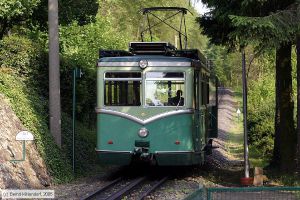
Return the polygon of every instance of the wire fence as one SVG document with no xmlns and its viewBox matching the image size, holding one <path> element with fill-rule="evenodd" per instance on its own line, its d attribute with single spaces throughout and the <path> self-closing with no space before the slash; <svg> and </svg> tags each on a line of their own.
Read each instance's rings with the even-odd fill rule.
<svg viewBox="0 0 300 200">
<path fill-rule="evenodd" d="M 300 187 L 239 187 L 235 188 L 201 188 L 187 197 L 186 200 L 300 200 Z"/>
</svg>

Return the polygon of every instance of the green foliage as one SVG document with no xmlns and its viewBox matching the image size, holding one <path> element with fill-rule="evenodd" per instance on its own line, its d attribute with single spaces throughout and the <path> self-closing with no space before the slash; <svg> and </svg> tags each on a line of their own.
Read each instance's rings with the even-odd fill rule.
<svg viewBox="0 0 300 200">
<path fill-rule="evenodd" d="M 68 24 L 72 23 L 73 20 L 77 21 L 81 25 L 87 24 L 92 21 L 97 13 L 99 5 L 98 4 L 98 0 L 59 0 L 59 5 L 60 9 L 59 16 L 62 24 Z"/>
<path fill-rule="evenodd" d="M 18 24 L 23 21 L 24 21 L 30 17 L 32 13 L 34 8 L 40 3 L 40 0 L 29 0 L 31 1 L 25 0 L 6 0 L 4 1 L 0 1 L 0 38 L 1 40 L 3 36 L 7 29 L 12 27 L 14 25 Z"/>
<path fill-rule="evenodd" d="M 84 74 L 83 78 L 78 81 L 77 100 L 77 109 L 80 121 L 84 121 L 92 126 L 95 126 L 95 115 L 94 111 L 96 100 L 96 63 L 99 56 L 99 49 L 126 49 L 128 39 L 124 37 L 121 33 L 117 33 L 113 31 L 110 24 L 99 19 L 95 22 L 80 27 L 76 22 L 67 27 L 63 27 L 60 29 L 61 37 L 60 41 L 62 58 L 61 63 L 61 74 L 62 80 L 61 85 L 62 89 L 62 100 L 63 108 L 66 113 L 71 114 L 72 84 L 72 68 L 79 67 L 83 69 Z"/>
<path fill-rule="evenodd" d="M 248 110 L 249 112 L 248 117 L 249 139 L 249 143 L 257 149 L 258 149 L 262 156 L 270 157 L 272 153 L 274 142 L 274 127 L 275 105 L 275 82 L 273 74 L 269 74 L 254 81 L 250 83 L 249 87 L 248 102 Z"/>
<path fill-rule="evenodd" d="M 0 19 L 5 19 L 9 20 L 26 15 L 30 15 L 32 12 L 35 6 L 36 6 L 39 4 L 40 0 L 29 0 L 31 1 L 25 0 L 6 0 L 0 2 Z"/>
<path fill-rule="evenodd" d="M 62 151 L 57 147 L 48 129 L 48 109 L 47 92 L 42 90 L 47 90 L 47 73 L 44 73 L 44 68 L 42 64 L 44 56 L 41 45 L 40 45 L 25 37 L 13 35 L 5 38 L 1 41 L 0 80 L 0 92 L 10 99 L 13 109 L 26 128 L 34 133 L 36 139 L 35 141 L 38 149 L 46 164 L 48 170 L 52 176 L 55 183 L 60 183 L 67 182 L 73 179 L 71 166 L 72 156 L 72 122 L 70 117 L 63 113 L 62 118 L 62 132 L 63 146 Z M 94 149 L 96 145 L 96 137 L 94 129 L 89 129 L 79 122 L 77 122 L 76 147 L 76 171 L 78 176 L 85 175 L 102 169 L 97 161 L 97 157 Z M 95 101 L 95 91 L 90 91 L 94 99 L 85 94 L 86 90 L 91 82 L 86 76 L 79 86 L 80 101 L 83 102 L 87 99 L 91 101 Z M 85 75 L 91 79 L 94 75 L 95 71 L 93 67 L 93 73 Z M 94 103 L 88 106 L 92 110 L 91 112 L 94 116 Z M 63 104 L 69 106 L 71 97 Z M 63 74 L 65 79 L 68 74 Z M 71 95 L 71 90 L 66 92 Z M 66 84 L 71 84 L 71 81 Z"/>
<path fill-rule="evenodd" d="M 199 27 L 195 21 L 195 17 L 197 14 L 194 8 L 190 5 L 189 1 L 185 0 L 184 1 L 180 0 L 168 1 L 170 0 L 154 0 L 150 1 L 144 0 L 137 1 L 133 0 L 120 0 L 116 1 L 106 1 L 105 3 L 101 3 L 100 6 L 97 18 L 103 18 L 113 25 L 112 27 L 114 31 L 118 33 L 122 33 L 125 37 L 129 38 L 128 42 L 131 41 L 140 41 L 140 37 L 141 31 L 146 28 L 146 21 L 144 17 L 141 12 L 140 12 L 142 8 L 153 7 L 184 7 L 189 9 L 193 14 L 188 13 L 186 16 L 186 20 L 188 40 L 188 47 L 193 48 L 204 49 L 206 45 L 207 41 L 206 37 L 205 37 L 199 33 Z M 179 34 L 166 25 L 161 24 L 154 28 L 152 33 L 155 41 L 167 41 L 175 45 L 175 36 Z M 166 21 L 173 26 L 179 29 L 180 21 L 180 15 L 179 15 Z M 159 11 L 155 13 L 163 18 L 169 16 L 171 16 L 177 12 L 170 12 L 167 14 Z M 149 20 L 152 25 L 160 21 L 150 15 Z M 144 34 L 146 41 L 150 41 L 149 31 Z"/>
<path fill-rule="evenodd" d="M 268 27 L 273 29 L 271 24 L 267 21 L 264 23 L 252 23 L 250 24 L 248 19 L 251 17 L 261 17 L 268 16 L 272 12 L 284 9 L 288 6 L 295 2 L 295 0 L 278 1 L 274 0 L 258 1 L 253 1 L 249 0 L 239 1 L 223 0 L 225 1 L 211 0 L 203 0 L 203 3 L 207 4 L 208 8 L 211 8 L 210 15 L 199 17 L 198 21 L 203 28 L 203 33 L 209 37 L 211 42 L 215 44 L 223 44 L 227 45 L 234 48 L 237 44 L 244 46 L 246 41 L 244 41 L 247 37 L 254 38 L 251 31 L 253 29 L 261 30 L 255 35 L 259 37 L 264 36 L 266 40 L 263 41 L 268 44 L 271 38 L 271 36 L 267 34 L 271 32 Z M 263 30 L 256 28 L 261 26 Z M 242 25 L 238 29 L 237 25 Z M 232 17 L 234 16 L 240 16 L 238 17 Z"/>
<path fill-rule="evenodd" d="M 116 33 L 111 27 L 113 26 L 109 22 L 98 19 L 96 22 L 81 26 L 75 22 L 69 26 L 65 26 L 61 27 L 60 32 L 60 38 L 61 52 L 66 59 L 72 58 L 77 63 L 77 66 L 80 66 L 90 70 L 95 70 L 95 65 L 96 61 L 99 56 L 99 49 L 123 49 L 127 48 L 128 42 L 127 44 L 128 39 L 124 37 L 122 33 Z"/>
<path fill-rule="evenodd" d="M 75 156 L 76 176 L 82 176 L 87 175 L 101 171 L 102 167 L 99 162 L 95 150 L 97 138 L 96 140 L 96 132 L 95 128 L 88 129 L 82 122 L 76 121 L 75 145 Z M 70 162 L 72 159 L 72 119 L 68 115 L 64 114 L 62 116 L 62 122 L 63 142 L 63 152 L 65 152 L 68 159 Z"/>
<path fill-rule="evenodd" d="M 70 24 L 74 21 L 76 21 L 81 25 L 87 24 L 94 21 L 98 10 L 99 5 L 98 0 L 58 0 L 59 8 L 59 23 L 62 25 L 66 25 Z M 45 13 L 49 12 L 48 11 L 48 0 L 39 0 L 42 2 L 34 9 L 30 23 L 37 25 L 42 29 L 46 31 L 47 29 L 47 25 L 48 17 Z"/>
<path fill-rule="evenodd" d="M 296 1 L 295 3 L 290 5 L 287 9 L 279 11 L 275 13 L 271 13 L 270 15 L 262 17 L 255 17 L 241 16 L 233 15 L 229 16 L 236 30 L 230 34 L 230 37 L 235 38 L 239 38 L 240 42 L 247 44 L 255 42 L 260 46 L 267 48 L 274 47 L 279 47 L 282 43 L 295 42 L 296 36 L 300 29 L 300 1 Z"/>
<path fill-rule="evenodd" d="M 238 52 L 229 52 L 229 49 L 225 47 L 209 44 L 205 52 L 205 53 L 207 57 L 212 63 L 213 68 L 212 69 L 218 78 L 221 86 L 222 85 L 223 86 L 236 88 L 237 87 L 241 84 L 241 54 Z"/>
<path fill-rule="evenodd" d="M 9 68 L 13 69 L 15 73 L 18 73 L 24 75 L 28 75 L 30 72 L 31 74 L 36 72 L 38 66 L 39 56 L 41 56 L 41 50 L 39 46 L 30 40 L 26 38 L 15 35 L 11 35 L 13 36 L 6 37 L 1 41 L 0 42 L 0 67 L 3 68 Z"/>
</svg>

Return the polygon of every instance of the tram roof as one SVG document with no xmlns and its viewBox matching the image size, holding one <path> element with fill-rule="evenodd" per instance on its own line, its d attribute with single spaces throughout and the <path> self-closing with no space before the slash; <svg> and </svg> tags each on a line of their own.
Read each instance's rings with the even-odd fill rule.
<svg viewBox="0 0 300 200">
<path fill-rule="evenodd" d="M 183 57 L 177 57 L 158 55 L 132 55 L 134 56 L 129 56 L 111 57 L 104 57 L 99 59 L 98 62 L 139 62 L 139 61 L 144 59 L 148 61 L 155 61 L 174 62 L 191 62 L 194 60 L 189 58 Z"/>
<path fill-rule="evenodd" d="M 139 64 L 138 64 L 141 60 L 145 60 L 148 62 L 149 66 L 156 67 L 198 67 L 202 66 L 201 67 L 207 70 L 209 70 L 208 66 L 203 62 L 200 60 L 190 59 L 192 58 L 170 56 L 156 55 L 132 55 L 134 56 L 130 56 L 108 57 L 104 57 L 99 59 L 97 65 L 99 67 L 110 67 L 117 66 L 121 67 L 128 66 L 132 67 L 135 66 L 139 66 Z M 195 65 L 194 65 L 193 62 L 199 63 Z"/>
</svg>

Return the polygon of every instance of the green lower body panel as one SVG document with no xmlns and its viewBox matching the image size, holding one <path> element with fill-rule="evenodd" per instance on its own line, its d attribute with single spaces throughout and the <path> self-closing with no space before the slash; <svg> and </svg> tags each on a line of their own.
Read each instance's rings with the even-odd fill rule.
<svg viewBox="0 0 300 200">
<path fill-rule="evenodd" d="M 154 155 L 155 156 L 149 155 L 149 159 L 144 159 L 145 162 L 149 162 L 154 161 L 150 159 L 152 159 L 156 161 L 151 163 L 155 163 L 159 166 L 186 166 L 203 164 L 204 158 L 202 153 L 186 152 L 159 152 Z M 101 151 L 97 151 L 100 162 L 103 163 L 110 165 L 128 165 L 132 162 L 133 158 L 133 154 L 130 152 L 115 152 Z M 140 157 L 136 157 L 134 158 L 138 158 Z"/>
<path fill-rule="evenodd" d="M 202 152 L 198 152 L 202 147 L 200 141 L 202 132 L 196 136 L 194 126 L 194 115 L 191 113 L 180 114 L 178 110 L 179 114 L 175 114 L 144 123 L 134 121 L 127 117 L 104 113 L 98 115 L 97 128 L 97 151 L 101 163 L 105 164 L 124 165 L 128 165 L 137 160 L 148 162 L 162 166 L 180 166 L 195 165 L 203 163 L 204 158 Z M 147 129 L 148 133 L 144 138 L 137 133 L 143 129 Z M 199 141 L 197 148 L 195 148 L 197 144 L 195 141 Z"/>
</svg>

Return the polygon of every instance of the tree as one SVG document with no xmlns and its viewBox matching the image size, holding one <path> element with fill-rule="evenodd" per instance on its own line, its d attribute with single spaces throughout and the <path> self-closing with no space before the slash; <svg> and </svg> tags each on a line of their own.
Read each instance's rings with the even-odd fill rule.
<svg viewBox="0 0 300 200">
<path fill-rule="evenodd" d="M 67 25 L 71 24 L 74 20 L 78 22 L 79 25 L 82 25 L 87 24 L 95 20 L 95 17 L 98 11 L 99 3 L 98 5 L 98 0 L 58 0 L 59 12 L 59 23 L 62 25 Z M 48 1 L 46 0 L 38 0 L 42 2 L 33 10 L 32 20 L 29 22 L 34 24 L 35 25 L 39 25 L 40 29 L 46 30 L 47 28 L 47 15 L 44 14 L 47 13 L 48 7 Z"/>
<path fill-rule="evenodd" d="M 7 0 L 3 1 L 0 1 L 0 39 L 2 39 L 5 33 L 14 25 L 19 24 L 23 22 L 31 16 L 34 9 L 39 5 L 40 1 L 41 0 L 29 0 L 31 1 L 25 0 Z"/>
<path fill-rule="evenodd" d="M 297 1 L 290 5 L 285 9 L 264 17 L 258 17 L 257 18 L 232 16 L 232 20 L 239 32 L 247 33 L 249 35 L 242 34 L 243 40 L 254 39 L 263 46 L 266 46 L 265 41 L 268 40 L 267 46 L 277 47 L 276 72 L 276 104 L 275 127 L 275 137 L 273 163 L 279 165 L 281 169 L 285 170 L 289 165 L 284 163 L 292 163 L 292 157 L 295 157 L 296 149 L 296 140 L 298 144 L 297 153 L 298 170 L 300 171 L 300 160 L 299 162 L 300 151 L 300 74 L 299 36 L 300 32 L 300 1 Z M 297 135 L 292 132 L 291 127 L 293 127 L 292 119 L 290 115 L 286 115 L 286 112 L 293 110 L 293 101 L 283 101 L 285 100 L 292 99 L 291 95 L 292 91 L 291 84 L 289 87 L 287 83 L 291 83 L 292 79 L 291 75 L 286 73 L 287 71 L 291 71 L 291 44 L 296 44 L 297 54 Z M 287 78 L 284 80 L 282 75 Z M 296 139 L 296 135 L 298 138 L 298 142 Z M 291 157 L 287 161 L 287 157 Z M 293 167 L 294 163 L 290 166 Z"/>
<path fill-rule="evenodd" d="M 229 15 L 252 17 L 261 17 L 268 16 L 270 12 L 274 12 L 278 10 L 284 10 L 295 1 L 292 0 L 279 2 L 274 0 L 262 1 L 250 1 L 246 0 L 242 1 L 230 1 L 202 0 L 212 9 L 209 14 L 198 19 L 199 23 L 204 27 L 204 33 L 208 35 L 211 39 L 211 42 L 218 44 L 225 44 L 233 47 L 237 44 L 244 45 L 250 40 L 257 39 L 253 37 L 253 30 L 258 30 L 260 37 L 264 37 L 265 40 L 257 40 L 262 48 L 268 46 L 270 39 L 274 39 L 277 37 L 271 37 L 274 35 L 279 35 L 272 32 L 273 35 L 267 34 L 270 32 L 267 28 L 261 29 L 256 28 L 262 26 L 259 24 L 255 24 L 258 26 L 251 25 L 245 29 L 240 28 L 244 27 L 244 21 L 237 17 L 235 19 L 235 23 L 233 23 L 234 19 L 230 19 Z M 274 157 L 274 163 L 282 169 L 288 171 L 294 167 L 295 151 L 295 143 L 293 117 L 292 82 L 291 79 L 291 44 L 282 42 L 277 45 L 276 56 L 276 103 L 275 134 Z M 268 22 L 266 22 L 266 28 L 272 25 Z M 240 39 L 237 42 L 236 38 Z"/>
</svg>

